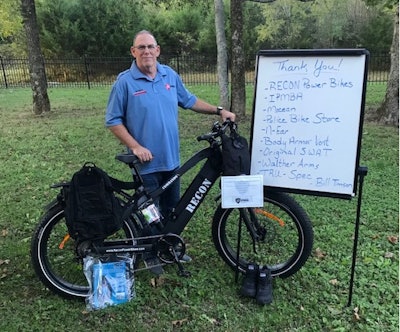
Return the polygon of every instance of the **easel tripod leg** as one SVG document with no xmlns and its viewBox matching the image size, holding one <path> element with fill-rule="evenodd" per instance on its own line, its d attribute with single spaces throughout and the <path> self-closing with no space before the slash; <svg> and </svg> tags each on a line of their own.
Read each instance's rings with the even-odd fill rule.
<svg viewBox="0 0 400 332">
<path fill-rule="evenodd" d="M 358 172 L 359 178 L 359 182 L 357 211 L 355 225 L 353 248 L 352 260 L 351 273 L 349 289 L 349 294 L 347 306 L 349 307 L 351 305 L 353 292 L 354 282 L 355 269 L 356 263 L 359 234 L 360 217 L 362 197 L 362 193 L 364 178 L 367 174 L 368 170 L 367 167 L 359 167 Z"/>
</svg>

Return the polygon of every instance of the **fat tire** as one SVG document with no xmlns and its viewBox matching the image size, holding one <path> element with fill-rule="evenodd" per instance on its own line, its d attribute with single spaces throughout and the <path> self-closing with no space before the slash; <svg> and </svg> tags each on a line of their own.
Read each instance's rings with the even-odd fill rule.
<svg viewBox="0 0 400 332">
<path fill-rule="evenodd" d="M 55 244 L 60 244 L 65 236 L 68 232 L 65 222 L 64 211 L 64 207 L 59 203 L 46 212 L 38 224 L 32 237 L 31 244 L 31 260 L 33 268 L 36 274 L 45 286 L 53 292 L 65 298 L 72 299 L 85 299 L 89 294 L 89 287 L 85 276 L 84 276 L 82 260 L 76 258 L 74 241 L 71 237 L 64 249 L 59 249 L 59 256 L 57 256 L 57 262 L 50 257 L 53 252 L 58 252 Z M 133 224 L 130 220 L 125 220 L 122 227 L 122 232 L 124 232 L 126 238 L 134 238 L 137 233 Z M 59 272 L 56 266 L 61 266 Z M 50 242 L 57 237 L 54 243 Z"/>
<path fill-rule="evenodd" d="M 311 253 L 313 244 L 313 230 L 311 222 L 306 212 L 292 197 L 285 193 L 268 191 L 264 189 L 264 209 L 269 210 L 279 216 L 285 223 L 282 227 L 278 222 L 270 219 L 264 218 L 264 225 L 267 232 L 265 240 L 257 243 L 257 254 L 254 254 L 249 233 L 244 223 L 242 223 L 241 242 L 239 261 L 237 263 L 237 242 L 238 236 L 236 232 L 239 228 L 239 209 L 222 209 L 221 204 L 216 210 L 213 218 L 212 231 L 213 242 L 220 256 L 228 266 L 243 273 L 244 273 L 248 263 L 253 263 L 261 265 L 267 265 L 271 271 L 271 276 L 285 278 L 294 274 L 304 265 Z"/>
</svg>

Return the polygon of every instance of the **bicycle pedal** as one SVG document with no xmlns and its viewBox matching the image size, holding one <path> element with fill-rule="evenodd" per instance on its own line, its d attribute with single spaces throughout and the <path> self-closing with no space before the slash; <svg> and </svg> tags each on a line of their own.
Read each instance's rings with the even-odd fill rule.
<svg viewBox="0 0 400 332">
<path fill-rule="evenodd" d="M 178 260 L 176 260 L 176 264 L 178 265 L 178 272 L 177 272 L 179 276 L 184 277 L 190 277 L 191 275 L 190 271 L 189 271 L 184 268 L 182 263 Z"/>
</svg>

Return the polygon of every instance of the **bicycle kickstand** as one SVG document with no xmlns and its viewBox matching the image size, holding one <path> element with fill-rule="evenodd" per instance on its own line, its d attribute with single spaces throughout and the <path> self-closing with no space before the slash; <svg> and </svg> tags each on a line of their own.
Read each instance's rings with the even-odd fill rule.
<svg viewBox="0 0 400 332">
<path fill-rule="evenodd" d="M 190 271 L 186 270 L 183 265 L 180 261 L 177 254 L 176 254 L 175 250 L 171 247 L 170 249 L 170 253 L 173 255 L 175 263 L 178 265 L 178 272 L 177 272 L 179 276 L 184 277 L 190 277 L 191 275 Z"/>
</svg>

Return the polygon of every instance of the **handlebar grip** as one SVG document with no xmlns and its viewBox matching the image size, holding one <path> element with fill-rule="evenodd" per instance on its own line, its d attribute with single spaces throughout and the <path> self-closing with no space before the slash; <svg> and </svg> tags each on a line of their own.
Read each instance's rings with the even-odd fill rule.
<svg viewBox="0 0 400 332">
<path fill-rule="evenodd" d="M 221 125 L 219 122 L 215 122 L 214 124 L 211 132 L 206 134 L 201 135 L 197 137 L 197 141 L 207 140 L 208 141 L 217 137 L 220 137 L 227 129 L 229 127 L 231 131 L 235 131 L 236 133 L 237 126 L 235 122 L 230 120 L 231 119 L 226 119 Z"/>
<path fill-rule="evenodd" d="M 197 141 L 208 140 L 209 136 L 210 137 L 212 136 L 209 134 L 205 134 L 197 137 Z"/>
</svg>

